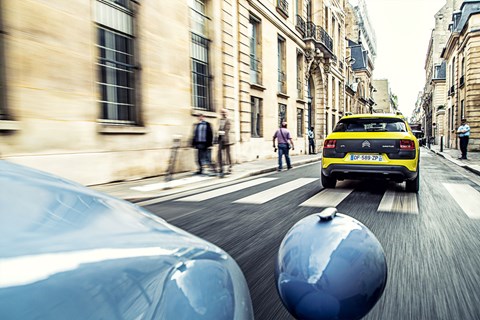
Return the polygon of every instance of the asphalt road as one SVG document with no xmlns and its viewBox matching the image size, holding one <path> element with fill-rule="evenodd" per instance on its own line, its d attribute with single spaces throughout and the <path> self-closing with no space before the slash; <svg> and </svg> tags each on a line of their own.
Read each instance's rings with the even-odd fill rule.
<svg viewBox="0 0 480 320">
<path fill-rule="evenodd" d="M 385 251 L 388 265 L 388 280 L 384 295 L 365 319 L 407 320 L 412 319 L 480 319 L 480 179 L 473 174 L 427 151 L 422 149 L 421 166 L 421 189 L 418 195 L 405 193 L 403 184 L 349 181 L 340 182 L 335 190 L 344 190 L 342 197 L 323 189 L 319 180 L 319 163 L 312 164 L 286 171 L 239 181 L 225 189 L 219 185 L 215 191 L 208 193 L 199 190 L 160 201 L 145 207 L 171 223 L 223 248 L 236 260 L 244 272 L 251 292 L 255 315 L 255 319 L 292 319 L 282 305 L 277 295 L 274 282 L 274 260 L 283 236 L 296 222 L 304 217 L 317 212 L 328 204 L 336 204 L 338 211 L 350 215 L 364 224 L 377 236 Z M 300 206 L 309 199 L 311 206 Z"/>
</svg>

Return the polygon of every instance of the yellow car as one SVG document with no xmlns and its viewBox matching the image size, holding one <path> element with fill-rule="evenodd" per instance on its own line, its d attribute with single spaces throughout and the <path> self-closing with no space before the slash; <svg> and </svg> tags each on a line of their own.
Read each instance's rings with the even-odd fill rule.
<svg viewBox="0 0 480 320">
<path fill-rule="evenodd" d="M 321 177 L 322 185 L 326 188 L 334 188 L 337 180 L 352 179 L 377 178 L 392 180 L 398 182 L 406 181 L 406 190 L 415 193 L 419 191 L 419 143 L 403 116 L 391 114 L 357 114 L 342 117 L 335 127 L 332 133 L 327 136 L 324 142 L 321 169 Z"/>
</svg>

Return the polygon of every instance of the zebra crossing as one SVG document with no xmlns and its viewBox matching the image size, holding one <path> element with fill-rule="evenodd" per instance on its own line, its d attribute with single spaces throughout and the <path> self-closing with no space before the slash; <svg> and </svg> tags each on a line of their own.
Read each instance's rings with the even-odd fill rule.
<svg viewBox="0 0 480 320">
<path fill-rule="evenodd" d="M 384 193 L 378 205 L 377 210 L 378 213 L 396 213 L 418 215 L 419 213 L 418 194 L 406 192 L 399 188 L 389 187 Z M 320 183 L 318 178 L 298 178 L 264 190 L 239 199 L 232 200 L 231 204 L 247 204 L 260 205 L 276 199 L 287 193 L 305 186 L 314 182 Z M 467 216 L 471 219 L 480 219 L 480 193 L 470 185 L 466 184 L 443 183 L 443 186 L 452 197 Z M 350 196 L 356 190 L 343 182 L 338 182 L 336 189 L 324 189 L 298 205 L 302 207 L 336 207 Z M 219 197 L 277 180 L 279 178 L 267 177 L 263 177 L 236 184 L 175 199 L 174 202 L 200 202 Z"/>
</svg>

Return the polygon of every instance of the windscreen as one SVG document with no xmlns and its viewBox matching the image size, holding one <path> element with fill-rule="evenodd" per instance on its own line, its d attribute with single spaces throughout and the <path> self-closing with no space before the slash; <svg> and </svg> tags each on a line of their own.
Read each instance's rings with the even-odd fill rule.
<svg viewBox="0 0 480 320">
<path fill-rule="evenodd" d="M 350 118 L 348 119 L 341 119 L 334 128 L 333 132 L 406 132 L 407 130 L 405 123 L 402 120 L 394 118 Z"/>
</svg>

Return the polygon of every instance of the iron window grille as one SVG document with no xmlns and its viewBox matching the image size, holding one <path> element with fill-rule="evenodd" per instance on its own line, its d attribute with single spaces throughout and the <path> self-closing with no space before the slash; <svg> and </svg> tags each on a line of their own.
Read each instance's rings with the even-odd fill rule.
<svg viewBox="0 0 480 320">
<path fill-rule="evenodd" d="M 193 105 L 194 109 L 206 111 L 212 111 L 210 98 L 211 82 L 211 77 L 209 71 L 209 40 L 197 34 L 192 33 L 191 43 L 192 47 L 192 56 L 191 60 L 192 64 L 191 66 L 192 70 L 192 91 Z"/>
<path fill-rule="evenodd" d="M 136 122 L 135 97 L 135 82 L 134 47 L 134 42 L 133 37 L 98 26 L 98 65 L 99 79 L 98 83 L 100 90 L 101 118 L 103 122 L 109 122 L 119 124 L 133 124 Z"/>
</svg>

